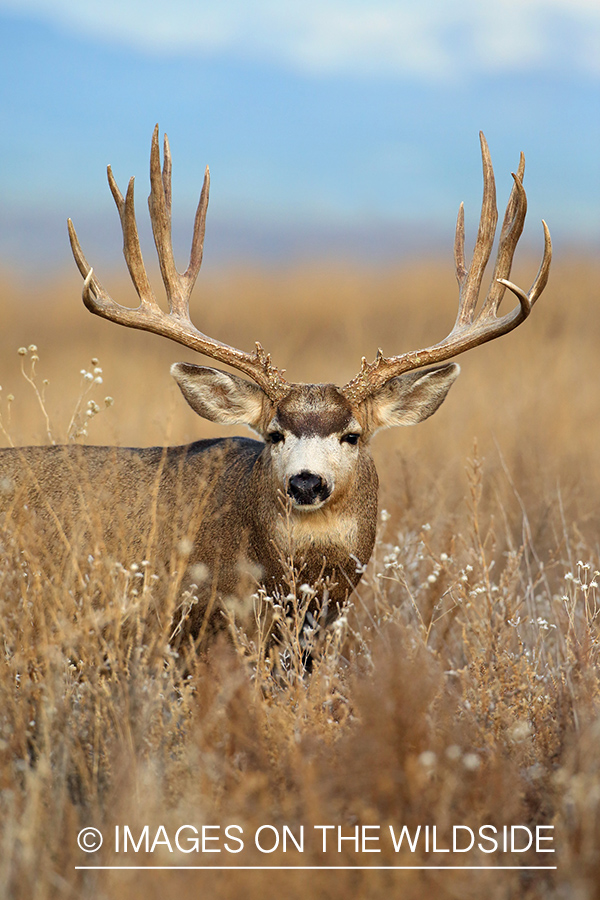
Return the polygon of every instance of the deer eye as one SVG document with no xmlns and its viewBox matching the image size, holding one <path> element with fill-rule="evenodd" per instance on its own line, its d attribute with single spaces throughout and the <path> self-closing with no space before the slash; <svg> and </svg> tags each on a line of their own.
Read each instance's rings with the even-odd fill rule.
<svg viewBox="0 0 600 900">
<path fill-rule="evenodd" d="M 280 431 L 271 431 L 267 436 L 269 443 L 274 444 L 282 443 L 285 439 L 284 434 Z"/>
<path fill-rule="evenodd" d="M 355 445 L 358 443 L 360 436 L 358 433 L 349 433 L 344 435 L 340 438 L 340 442 L 347 443 L 351 445 Z"/>
</svg>

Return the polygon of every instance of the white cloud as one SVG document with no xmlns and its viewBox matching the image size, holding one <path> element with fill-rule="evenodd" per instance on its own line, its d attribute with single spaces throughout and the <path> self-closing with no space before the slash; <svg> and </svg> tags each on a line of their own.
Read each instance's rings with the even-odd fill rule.
<svg viewBox="0 0 600 900">
<path fill-rule="evenodd" d="M 169 4 L 133 0 L 0 0 L 0 8 L 40 17 L 73 31 L 105 41 L 116 42 L 163 55 L 193 51 L 275 61 L 303 71 L 395 75 L 410 74 L 434 79 L 493 70 L 510 71 L 561 65 L 600 75 L 600 5 L 598 0 L 391 0 L 170 0 Z"/>
</svg>

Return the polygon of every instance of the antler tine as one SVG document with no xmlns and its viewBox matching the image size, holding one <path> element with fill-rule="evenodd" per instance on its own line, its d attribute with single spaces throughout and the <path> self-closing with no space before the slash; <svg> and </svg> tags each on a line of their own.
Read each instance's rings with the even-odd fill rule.
<svg viewBox="0 0 600 900">
<path fill-rule="evenodd" d="M 188 267 L 183 275 L 177 273 L 178 278 L 181 282 L 185 281 L 188 299 L 197 278 L 202 262 L 207 210 L 209 199 L 210 177 L 208 165 L 205 170 L 204 180 L 196 213 L 195 218 L 190 257 Z M 167 134 L 165 134 L 163 144 L 163 156 L 162 179 L 166 215 L 171 228 L 172 219 L 172 158 Z M 158 150 L 158 130 L 156 136 L 156 150 Z M 171 238 L 169 229 L 169 243 L 171 246 Z"/>
<path fill-rule="evenodd" d="M 468 274 L 468 271 L 465 265 L 465 251 L 464 253 L 465 239 L 464 208 L 464 203 L 460 203 L 457 219 L 454 247 L 454 251 L 456 275 L 459 286 L 461 288 Z"/>
<path fill-rule="evenodd" d="M 71 248 L 78 268 L 84 279 L 82 295 L 83 302 L 90 312 L 101 316 L 117 323 L 142 328 L 141 319 L 145 317 L 146 309 L 143 304 L 136 310 L 123 307 L 116 303 L 104 289 L 82 251 L 72 220 L 69 218 L 67 223 Z M 132 314 L 136 314 L 140 320 L 140 324 L 134 325 L 130 320 Z"/>
<path fill-rule="evenodd" d="M 546 222 L 542 219 L 542 224 L 544 232 L 544 250 L 541 264 L 533 284 L 528 293 L 526 293 L 518 286 L 506 279 L 499 279 L 500 283 L 513 292 L 527 310 L 526 317 L 541 294 L 546 286 L 549 277 L 549 273 L 552 257 L 552 245 L 550 233 Z"/>
<path fill-rule="evenodd" d="M 151 143 L 150 166 L 150 174 L 151 190 L 148 201 L 152 230 L 157 251 L 161 273 L 169 304 L 170 311 L 184 317 L 189 315 L 189 298 L 190 292 L 182 281 L 175 265 L 172 246 L 171 227 L 171 203 L 170 152 L 165 158 L 164 172 L 161 168 L 158 124 L 154 130 Z"/>
<path fill-rule="evenodd" d="M 83 252 L 72 220 L 68 217 L 67 224 L 70 244 L 75 261 L 80 273 L 84 279 L 83 298 L 84 303 L 88 309 L 92 312 L 102 315 L 101 307 L 97 308 L 94 302 L 94 298 L 90 296 L 92 290 L 96 296 L 108 296 L 100 283 L 96 277 Z"/>
<path fill-rule="evenodd" d="M 198 275 L 202 263 L 207 210 L 209 200 L 210 178 L 209 167 L 206 166 L 203 184 L 198 205 L 196 212 L 189 265 L 183 277 L 187 279 L 190 285 L 190 291 L 191 291 Z"/>
<path fill-rule="evenodd" d="M 172 208 L 172 161 L 169 142 L 166 132 L 163 139 L 163 159 L 162 178 L 166 209 L 169 220 L 171 220 Z M 155 127 L 158 133 L 158 125 Z"/>
<path fill-rule="evenodd" d="M 342 390 L 352 402 L 359 402 L 381 387 L 390 379 L 408 371 L 451 359 L 465 351 L 509 332 L 527 318 L 534 304 L 544 289 L 548 279 L 552 253 L 550 233 L 544 220 L 544 253 L 538 273 L 530 291 L 526 292 L 508 280 L 515 250 L 523 229 L 527 207 L 526 195 L 522 182 L 526 162 L 522 154 L 505 214 L 491 286 L 478 314 L 476 310 L 482 279 L 492 248 L 497 221 L 494 177 L 488 146 L 484 136 L 480 133 L 484 181 L 483 201 L 478 233 L 471 264 L 467 270 L 464 255 L 464 209 L 461 203 L 456 228 L 454 251 L 459 292 L 459 308 L 455 324 L 449 335 L 437 345 L 386 359 L 379 350 L 374 362 L 369 364 L 363 359 L 361 370 Z M 499 319 L 497 312 L 506 288 L 512 291 L 519 300 L 519 305 Z"/>
<path fill-rule="evenodd" d="M 142 258 L 134 210 L 134 179 L 130 180 L 126 197 L 122 195 L 108 166 L 108 180 L 120 217 L 123 234 L 123 251 L 128 268 L 141 302 L 138 308 L 123 307 L 112 299 L 99 282 L 83 253 L 72 220 L 68 220 L 70 243 L 77 266 L 84 279 L 83 300 L 90 311 L 116 323 L 158 334 L 239 370 L 254 380 L 273 401 L 279 399 L 287 393 L 290 387 L 281 370 L 272 365 L 270 356 L 258 342 L 254 353 L 250 354 L 223 343 L 202 333 L 192 324 L 189 314 L 189 297 L 201 266 L 209 188 L 209 176 L 207 168 L 196 214 L 189 266 L 183 275 L 178 273 L 174 263 L 171 240 L 171 157 L 168 142 L 165 136 L 163 169 L 161 173 L 158 139 L 158 125 L 153 134 L 151 153 L 151 191 L 149 202 L 151 221 L 163 279 L 169 302 L 169 313 L 164 312 L 157 302 L 149 282 Z"/>
<path fill-rule="evenodd" d="M 143 260 L 139 239 L 135 214 L 134 195 L 134 177 L 130 178 L 125 200 L 116 183 L 111 166 L 107 166 L 107 173 L 109 186 L 117 208 L 121 222 L 123 237 L 123 254 L 133 283 L 143 306 L 159 307 L 148 278 Z"/>
<path fill-rule="evenodd" d="M 115 181 L 110 164 L 106 169 L 109 185 L 121 222 L 123 237 L 123 253 L 131 278 L 141 302 L 139 309 L 140 316 L 153 312 L 161 312 L 146 273 L 140 246 L 134 207 L 134 177 L 129 182 L 125 199 Z M 73 223 L 69 218 L 68 223 L 69 235 L 72 251 L 80 272 L 85 280 L 83 295 L 84 303 L 90 311 L 123 324 L 127 324 L 126 320 L 132 311 L 126 307 L 122 307 L 111 298 L 94 274 L 82 251 Z"/>
<path fill-rule="evenodd" d="M 482 204 L 478 233 L 471 263 L 467 271 L 464 265 L 464 213 L 462 205 L 457 226 L 457 234 L 460 226 L 461 235 L 460 239 L 461 249 L 460 272 L 457 263 L 457 277 L 459 284 L 459 308 L 455 326 L 472 323 L 479 296 L 483 275 L 491 253 L 498 217 L 496 202 L 495 180 L 488 145 L 484 135 L 480 131 L 480 138 L 484 184 Z"/>
<path fill-rule="evenodd" d="M 516 247 L 522 233 L 525 221 L 527 209 L 527 199 L 523 184 L 523 180 L 525 169 L 525 158 L 522 152 L 517 173 L 512 173 L 513 184 L 500 235 L 496 262 L 489 291 L 481 310 L 481 317 L 495 316 L 505 293 L 505 287 L 502 281 L 509 276 Z"/>
<path fill-rule="evenodd" d="M 153 233 L 164 283 L 171 312 L 184 317 L 189 317 L 189 299 L 202 263 L 206 217 L 209 195 L 209 174 L 207 166 L 196 215 L 189 263 L 185 273 L 181 274 L 176 269 L 172 245 L 172 184 L 171 180 L 172 164 L 170 149 L 167 135 L 164 136 L 163 164 L 161 173 L 158 124 L 153 133 L 150 164 L 151 191 L 148 201 Z"/>
</svg>

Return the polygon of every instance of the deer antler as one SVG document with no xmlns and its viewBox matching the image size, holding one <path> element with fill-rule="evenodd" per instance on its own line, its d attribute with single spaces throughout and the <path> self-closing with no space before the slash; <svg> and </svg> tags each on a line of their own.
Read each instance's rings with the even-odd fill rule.
<svg viewBox="0 0 600 900">
<path fill-rule="evenodd" d="M 484 135 L 480 132 L 484 182 L 483 200 L 479 227 L 471 265 L 466 270 L 464 254 L 464 205 L 460 206 L 456 228 L 455 247 L 456 274 L 459 286 L 459 306 L 456 321 L 450 334 L 441 342 L 430 347 L 386 359 L 379 349 L 375 360 L 369 364 L 363 356 L 361 371 L 341 390 L 351 402 L 359 402 L 382 386 L 391 378 L 411 370 L 450 359 L 472 348 L 509 332 L 524 321 L 547 284 L 552 253 L 550 233 L 546 224 L 542 219 L 545 241 L 542 261 L 533 285 L 527 293 L 508 280 L 516 246 L 522 232 L 527 208 L 526 194 L 522 182 L 526 163 L 522 154 L 505 214 L 491 286 L 478 314 L 476 310 L 484 271 L 491 253 L 497 221 L 495 182 L 489 150 Z M 517 296 L 520 305 L 499 318 L 497 312 L 507 287 Z"/>
<path fill-rule="evenodd" d="M 132 309 L 116 303 L 106 292 L 84 256 L 72 222 L 68 220 L 70 243 L 77 266 L 84 279 L 83 301 L 91 312 L 117 323 L 161 335 L 243 372 L 255 381 L 273 401 L 281 399 L 290 388 L 281 371 L 272 365 L 270 357 L 257 341 L 254 354 L 246 353 L 205 335 L 192 324 L 189 313 L 189 299 L 201 266 L 209 192 L 209 171 L 207 166 L 195 219 L 189 266 L 183 274 L 177 271 L 174 261 L 171 234 L 171 157 L 167 136 L 164 137 L 164 161 L 161 173 L 158 124 L 152 138 L 150 165 L 151 191 L 148 202 L 153 233 L 169 307 L 168 314 L 159 306 L 149 281 L 142 257 L 134 210 L 134 179 L 130 178 L 126 198 L 122 196 L 109 166 L 107 170 L 109 185 L 119 213 L 123 234 L 123 253 L 132 280 L 140 299 L 139 307 Z"/>
</svg>

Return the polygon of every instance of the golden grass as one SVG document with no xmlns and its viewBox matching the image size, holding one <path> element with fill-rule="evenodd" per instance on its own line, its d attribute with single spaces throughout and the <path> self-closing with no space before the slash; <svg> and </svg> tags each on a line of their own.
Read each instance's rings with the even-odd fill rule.
<svg viewBox="0 0 600 900">
<path fill-rule="evenodd" d="M 346 616 L 326 634 L 317 635 L 314 672 L 302 678 L 302 649 L 294 619 L 286 623 L 280 656 L 267 657 L 263 642 L 235 630 L 184 676 L 168 646 L 169 616 L 156 620 L 150 559 L 145 573 L 131 567 L 133 560 L 81 559 L 85 591 L 68 591 L 68 580 L 44 579 L 28 554 L 36 539 L 25 530 L 2 533 L 0 612 L 4 649 L 0 680 L 0 896 L 23 898 L 249 897 L 420 898 L 596 898 L 600 874 L 599 586 L 597 428 L 600 321 L 597 315 L 598 267 L 588 260 L 557 260 L 548 287 L 529 321 L 517 333 L 464 356 L 461 377 L 438 413 L 419 428 L 385 433 L 373 442 L 381 480 L 381 529 L 375 552 Z M 455 288 L 450 267 L 435 262 L 379 273 L 338 269 L 229 273 L 205 279 L 197 290 L 194 318 L 201 329 L 247 349 L 259 338 L 292 379 L 346 381 L 379 344 L 387 354 L 438 341 L 453 323 Z M 175 443 L 225 432 L 195 417 L 169 382 L 168 364 L 183 355 L 173 344 L 96 320 L 81 307 L 77 278 L 69 276 L 37 297 L 3 281 L 3 349 L 0 366 L 2 424 L 15 444 L 46 442 L 48 427 L 35 392 L 18 371 L 22 360 L 29 375 L 32 352 L 20 358 L 16 348 L 37 344 L 36 385 L 48 379 L 44 403 L 53 439 L 64 440 L 91 358 L 99 358 L 103 379 L 83 401 L 113 396 L 115 405 L 90 418 L 87 441 L 132 445 Z M 451 854 L 393 849 L 388 828 L 438 826 L 438 846 L 447 846 L 452 826 L 554 826 L 553 854 Z M 75 866 L 88 865 L 557 865 L 555 871 L 361 871 L 81 871 Z M 245 850 L 216 853 L 169 852 L 179 826 L 243 827 Z M 315 825 L 339 825 L 349 837 L 357 826 L 380 826 L 380 854 L 357 853 L 349 840 L 322 853 Z M 259 853 L 251 836 L 265 824 L 306 833 L 305 851 Z M 145 825 L 163 840 L 152 854 L 113 852 L 116 825 L 139 838 Z M 97 855 L 78 850 L 77 834 L 87 825 L 101 829 L 106 842 Z M 289 592 L 299 606 L 307 600 L 291 571 Z M 117 297 L 128 297 L 119 279 L 103 278 Z M 536 264 L 523 264 L 514 277 L 527 283 Z"/>
</svg>

